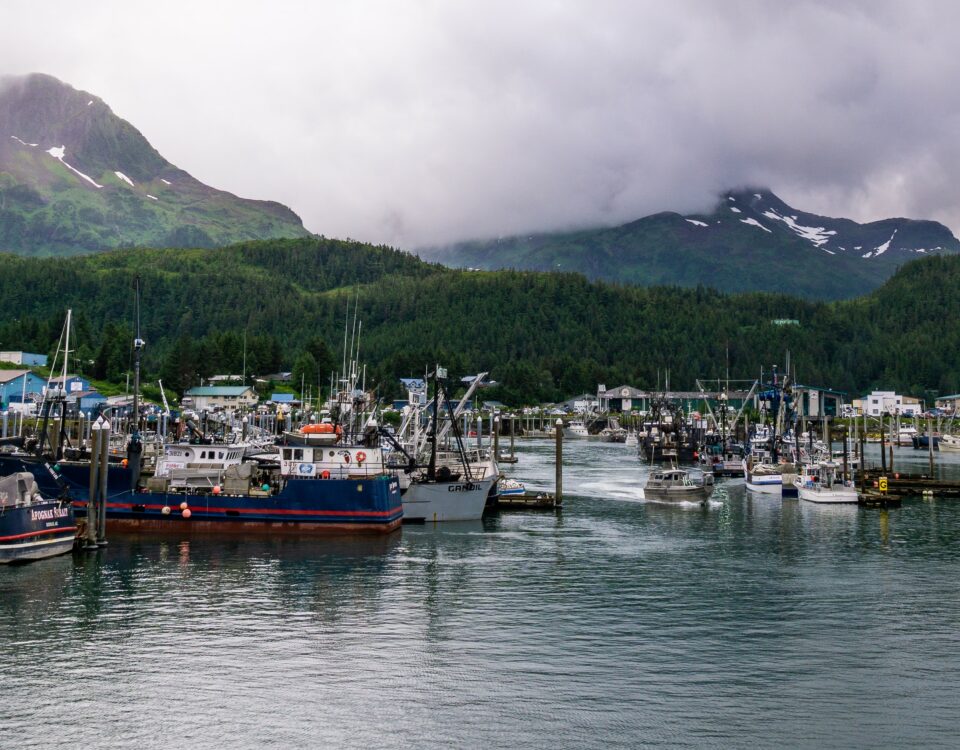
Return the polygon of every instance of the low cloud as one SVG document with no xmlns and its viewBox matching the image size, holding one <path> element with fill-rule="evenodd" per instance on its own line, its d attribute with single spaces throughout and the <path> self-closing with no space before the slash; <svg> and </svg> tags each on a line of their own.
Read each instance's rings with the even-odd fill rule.
<svg viewBox="0 0 960 750">
<path fill-rule="evenodd" d="M 953 39 L 960 8 L 951 2 L 731 2 L 460 3 L 421 2 L 196 4 L 177 1 L 154 6 L 117 2 L 78 5 L 54 0 L 41 6 L 17 1 L 7 4 L 0 34 L 0 73 L 47 72 L 99 96 L 143 132 L 166 158 L 211 185 L 249 197 L 280 200 L 298 212 L 312 231 L 411 248 L 461 239 L 629 221 L 657 210 L 705 210 L 723 188 L 746 184 L 768 186 L 799 208 L 865 220 L 897 215 L 936 219 L 960 230 L 958 209 L 960 66 Z"/>
</svg>

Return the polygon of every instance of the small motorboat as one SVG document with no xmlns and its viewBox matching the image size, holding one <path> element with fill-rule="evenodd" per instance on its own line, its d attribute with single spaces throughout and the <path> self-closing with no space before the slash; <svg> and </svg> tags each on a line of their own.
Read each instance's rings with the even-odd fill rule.
<svg viewBox="0 0 960 750">
<path fill-rule="evenodd" d="M 19 472 L 0 478 L 0 563 L 23 562 L 42 559 L 65 553 L 72 549 L 76 532 L 76 525 L 72 505 L 67 501 L 45 499 L 41 496 L 34 475 L 29 472 Z"/>
<path fill-rule="evenodd" d="M 525 494 L 525 485 L 518 481 L 501 475 L 498 482 L 498 493 L 501 497 L 522 496 Z"/>
<path fill-rule="evenodd" d="M 644 495 L 646 499 L 664 502 L 694 502 L 706 503 L 714 490 L 714 479 L 712 474 L 700 473 L 699 478 L 685 469 L 671 468 L 652 471 L 644 489 Z"/>
</svg>

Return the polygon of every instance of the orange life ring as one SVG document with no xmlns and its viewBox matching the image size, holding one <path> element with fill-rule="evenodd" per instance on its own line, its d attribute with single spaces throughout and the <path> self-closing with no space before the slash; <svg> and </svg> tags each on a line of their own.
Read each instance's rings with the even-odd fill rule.
<svg viewBox="0 0 960 750">
<path fill-rule="evenodd" d="M 359 451 L 356 455 L 356 460 L 358 463 L 362 463 L 366 460 L 366 456 L 365 452 L 361 451 Z"/>
<path fill-rule="evenodd" d="M 330 477 L 330 472 L 327 470 L 323 470 L 321 473 L 321 478 L 324 479 L 329 479 Z"/>
</svg>

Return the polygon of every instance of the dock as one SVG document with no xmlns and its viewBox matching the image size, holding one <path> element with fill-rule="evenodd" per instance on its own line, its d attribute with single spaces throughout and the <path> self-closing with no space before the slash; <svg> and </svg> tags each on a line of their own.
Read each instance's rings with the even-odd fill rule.
<svg viewBox="0 0 960 750">
<path fill-rule="evenodd" d="M 888 472 L 884 474 L 876 470 L 867 470 L 866 478 L 869 489 L 864 493 L 872 495 L 876 490 L 881 477 L 885 477 L 887 482 L 887 495 L 901 497 L 933 497 L 949 499 L 960 499 L 960 481 L 936 479 L 927 475 L 909 474 L 897 472 Z"/>
<path fill-rule="evenodd" d="M 493 504 L 492 509 L 499 510 L 558 510 L 562 508 L 562 498 L 558 499 L 554 493 L 527 491 L 521 495 L 513 495 L 499 496 Z"/>
<path fill-rule="evenodd" d="M 884 494 L 874 490 L 858 493 L 858 505 L 870 508 L 884 508 L 899 507 L 902 503 L 902 496 L 898 495 Z"/>
</svg>

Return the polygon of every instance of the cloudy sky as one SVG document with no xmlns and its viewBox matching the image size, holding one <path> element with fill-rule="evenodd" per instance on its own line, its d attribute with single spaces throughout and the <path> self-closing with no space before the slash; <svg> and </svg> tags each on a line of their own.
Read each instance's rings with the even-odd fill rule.
<svg viewBox="0 0 960 750">
<path fill-rule="evenodd" d="M 865 220 L 895 216 L 938 219 L 960 234 L 960 56 L 954 36 L 960 23 L 960 3 L 917 0 L 672 0 L 665 2 L 389 0 L 181 2 L 5 1 L 0 24 L 0 74 L 46 72 L 99 96 L 142 131 L 164 156 L 206 183 L 248 197 L 274 199 L 293 207 L 312 231 L 410 248 L 459 239 L 628 221 L 655 211 L 706 209 L 721 189 L 764 184 L 801 209 Z"/>
</svg>

